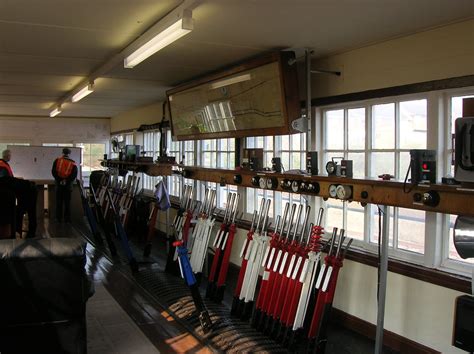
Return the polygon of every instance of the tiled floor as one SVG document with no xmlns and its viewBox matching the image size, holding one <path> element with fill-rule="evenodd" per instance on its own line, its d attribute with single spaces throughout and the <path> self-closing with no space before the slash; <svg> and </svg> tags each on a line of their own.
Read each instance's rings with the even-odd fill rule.
<svg viewBox="0 0 474 354">
<path fill-rule="evenodd" d="M 96 282 L 96 293 L 88 300 L 87 306 L 88 354 L 95 354 L 124 353 L 129 354 L 154 354 L 159 352 L 155 347 L 114 299 L 100 282 Z"/>
</svg>

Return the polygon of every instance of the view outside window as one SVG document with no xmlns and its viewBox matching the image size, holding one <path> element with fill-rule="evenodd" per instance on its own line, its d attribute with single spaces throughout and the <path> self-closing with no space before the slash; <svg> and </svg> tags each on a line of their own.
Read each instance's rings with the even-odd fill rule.
<svg viewBox="0 0 474 354">
<path fill-rule="evenodd" d="M 324 112 L 324 125 L 325 129 L 323 162 L 327 162 L 333 158 L 337 160 L 341 158 L 353 160 L 354 178 L 362 178 L 366 176 L 376 178 L 382 174 L 390 174 L 399 180 L 403 180 L 409 164 L 409 149 L 426 149 L 427 137 L 427 100 L 422 98 L 417 100 L 389 102 L 350 108 L 329 110 Z M 379 211 L 377 205 L 369 205 L 365 208 L 357 203 L 348 203 L 330 199 L 325 203 L 327 208 L 326 219 L 326 228 L 330 230 L 334 227 L 346 229 L 347 235 L 361 241 L 377 243 L 379 231 L 378 225 Z M 425 212 L 398 208 L 389 208 L 391 217 L 390 244 L 393 248 L 416 253 L 424 253 L 425 228 Z M 369 224 L 365 225 L 367 219 Z M 366 135 L 367 130 L 370 134 Z"/>
<path fill-rule="evenodd" d="M 102 160 L 106 151 L 106 144 L 102 143 L 79 143 L 75 146 L 82 148 L 82 176 L 85 187 L 89 185 L 89 181 L 90 173 L 95 170 L 102 170 L 103 168 L 100 164 L 100 160 Z"/>
</svg>

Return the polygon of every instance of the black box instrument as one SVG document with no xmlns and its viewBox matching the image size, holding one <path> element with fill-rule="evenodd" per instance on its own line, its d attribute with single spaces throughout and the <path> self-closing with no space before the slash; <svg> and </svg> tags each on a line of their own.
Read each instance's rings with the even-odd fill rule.
<svg viewBox="0 0 474 354">
<path fill-rule="evenodd" d="M 315 176 L 313 175 L 318 175 L 318 152 L 316 151 L 308 151 L 306 155 L 306 170 L 310 175 Z"/>
<path fill-rule="evenodd" d="M 347 177 L 352 178 L 353 176 L 353 160 L 342 160 L 341 162 L 340 173 L 341 177 Z"/>
<path fill-rule="evenodd" d="M 410 152 L 411 184 L 425 183 L 436 183 L 436 150 L 416 149 L 411 149 Z"/>
<path fill-rule="evenodd" d="M 281 159 L 280 157 L 275 157 L 271 159 L 272 167 L 272 171 L 277 172 L 275 173 L 280 173 L 282 172 L 282 168 Z"/>
<path fill-rule="evenodd" d="M 326 165 L 326 170 L 329 176 L 344 177 L 349 177 L 349 178 L 353 176 L 353 160 L 344 160 L 343 158 L 339 157 L 333 157 Z M 336 159 L 340 160 L 340 165 L 336 160 Z"/>
<path fill-rule="evenodd" d="M 452 344 L 456 347 L 469 352 L 474 352 L 474 297 L 467 295 L 463 295 L 456 298 L 455 309 L 454 327 L 453 334 Z"/>
<path fill-rule="evenodd" d="M 252 148 L 250 149 L 243 149 L 242 168 L 247 169 L 251 171 L 261 171 L 263 168 L 263 149 L 261 148 Z"/>
<path fill-rule="evenodd" d="M 465 118 L 458 118 L 455 122 L 455 179 L 460 182 L 474 182 L 474 117 L 467 117 Z"/>
</svg>

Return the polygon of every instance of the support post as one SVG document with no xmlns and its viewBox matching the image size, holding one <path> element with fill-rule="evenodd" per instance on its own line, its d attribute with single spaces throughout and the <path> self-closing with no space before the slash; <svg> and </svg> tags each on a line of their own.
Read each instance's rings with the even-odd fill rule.
<svg viewBox="0 0 474 354">
<path fill-rule="evenodd" d="M 389 207 L 385 205 L 383 208 L 383 213 L 382 217 L 383 222 L 381 240 L 380 270 L 380 278 L 378 286 L 378 300 L 377 323 L 375 342 L 375 354 L 382 354 L 383 348 L 384 315 L 385 311 L 385 306 L 387 282 L 388 262 L 389 237 L 390 223 Z"/>
</svg>

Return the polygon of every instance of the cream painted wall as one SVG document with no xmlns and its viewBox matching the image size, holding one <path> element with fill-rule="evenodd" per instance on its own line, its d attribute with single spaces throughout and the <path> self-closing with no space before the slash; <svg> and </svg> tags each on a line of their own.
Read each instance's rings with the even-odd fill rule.
<svg viewBox="0 0 474 354">
<path fill-rule="evenodd" d="M 142 124 L 152 124 L 157 123 L 161 121 L 162 115 L 162 102 L 158 102 L 153 104 L 141 107 L 127 111 L 116 116 L 111 119 L 111 132 L 115 132 L 127 130 L 132 130 L 138 128 Z"/>
<path fill-rule="evenodd" d="M 313 97 L 321 97 L 440 79 L 474 74 L 474 19 L 353 50 L 315 61 L 312 68 L 341 70 L 343 74 L 340 78 L 324 75 L 313 75 Z M 451 341 L 454 299 L 462 293 L 394 273 L 389 273 L 388 280 L 387 303 L 385 328 L 391 331 L 444 353 L 464 353 L 451 346 Z M 341 272 L 334 304 L 335 307 L 364 320 L 375 323 L 377 306 L 376 300 L 377 273 L 376 268 L 347 260 Z M 112 118 L 112 131 L 136 128 L 141 124 L 157 122 L 161 116 L 161 104 L 156 104 Z M 231 257 L 232 263 L 240 265 L 238 254 L 246 237 L 246 231 L 238 229 Z"/>
<path fill-rule="evenodd" d="M 313 97 L 324 97 L 381 88 L 474 74 L 474 20 L 470 20 L 383 42 L 313 61 L 313 68 L 340 70 L 343 74 L 339 77 L 322 74 L 312 76 Z"/>
<path fill-rule="evenodd" d="M 465 353 L 451 346 L 452 326 L 454 315 L 454 299 L 462 293 L 394 273 L 388 272 L 387 294 L 385 318 L 385 329 L 437 350 L 443 353 Z M 346 260 L 340 274 L 334 302 L 336 308 L 372 323 L 376 324 L 377 306 L 376 297 L 377 275 L 377 269 L 357 262 Z"/>
<path fill-rule="evenodd" d="M 9 143 L 20 142 L 26 142 L 32 145 L 40 145 L 43 143 L 75 143 L 98 142 L 108 142 L 110 138 L 110 119 L 63 118 L 25 117 L 0 117 L 0 141 Z"/>
</svg>

